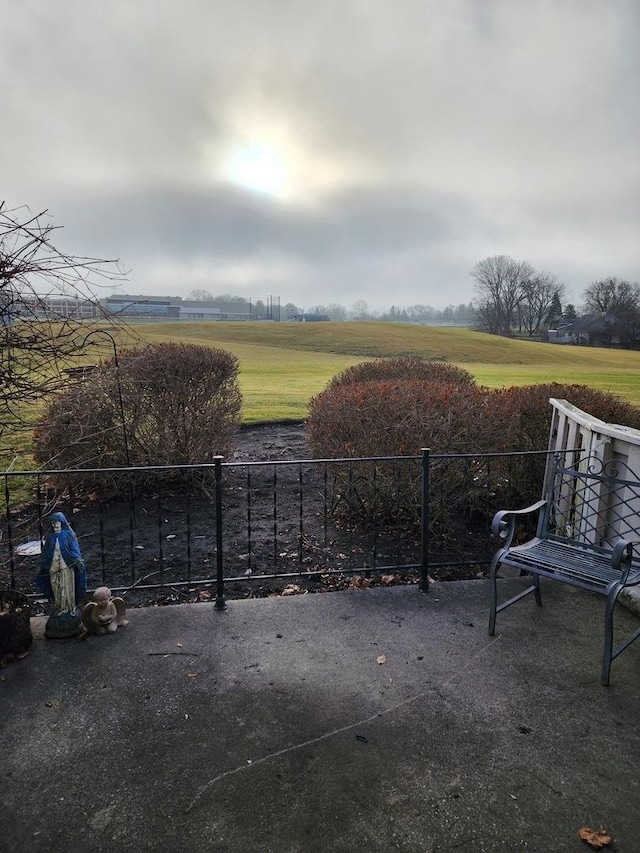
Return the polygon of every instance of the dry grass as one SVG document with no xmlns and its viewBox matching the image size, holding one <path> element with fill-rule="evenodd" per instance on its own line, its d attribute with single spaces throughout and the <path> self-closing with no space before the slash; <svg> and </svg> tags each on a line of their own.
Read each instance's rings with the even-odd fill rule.
<svg viewBox="0 0 640 853">
<path fill-rule="evenodd" d="M 640 352 L 589 347 L 564 346 L 496 337 L 462 328 L 415 326 L 375 322 L 337 323 L 221 323 L 178 323 L 139 327 L 135 330 L 148 340 L 187 340 L 230 349 L 241 359 L 241 385 L 245 394 L 245 418 L 250 421 L 279 419 L 289 412 L 296 418 L 305 412 L 308 399 L 324 387 L 334 374 L 350 364 L 377 357 L 410 356 L 442 359 L 464 367 L 472 373 L 479 383 L 493 388 L 551 382 L 578 383 L 614 393 L 640 407 Z"/>
</svg>

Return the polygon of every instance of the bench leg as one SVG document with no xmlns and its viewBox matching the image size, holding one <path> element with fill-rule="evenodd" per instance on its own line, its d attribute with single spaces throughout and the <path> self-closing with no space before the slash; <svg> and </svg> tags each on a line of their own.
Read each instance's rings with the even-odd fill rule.
<svg viewBox="0 0 640 853">
<path fill-rule="evenodd" d="M 601 675 L 601 686 L 609 686 L 611 666 L 613 657 L 613 617 L 615 605 L 617 597 L 617 591 L 613 594 L 609 594 L 606 601 L 605 612 L 604 641 Z"/>
<path fill-rule="evenodd" d="M 542 600 L 540 588 L 540 575 L 533 575 L 532 577 L 534 589 L 534 593 L 536 604 L 541 607 L 542 605 Z"/>
<path fill-rule="evenodd" d="M 606 687 L 609 683 L 611 665 L 614 660 L 633 643 L 640 638 L 640 626 L 624 639 L 617 647 L 613 648 L 613 624 L 614 610 L 618 595 L 623 587 L 617 585 L 609 594 L 607 598 L 605 612 L 605 630 L 603 654 L 601 678 L 601 684 Z"/>
<path fill-rule="evenodd" d="M 490 606 L 489 629 L 489 636 L 495 636 L 495 630 L 497 610 L 497 578 L 496 578 L 499 553 L 494 556 L 491 565 L 489 575 L 489 588 Z"/>
<path fill-rule="evenodd" d="M 496 618 L 498 612 L 502 610 L 533 592 L 537 605 L 542 607 L 542 600 L 540 588 L 540 577 L 536 574 L 531 574 L 532 586 L 528 588 L 512 598 L 498 606 L 497 597 L 497 572 L 500 561 L 500 557 L 502 552 L 498 552 L 494 557 L 491 564 L 489 575 L 489 592 L 490 604 L 489 633 L 490 637 L 495 635 Z"/>
</svg>

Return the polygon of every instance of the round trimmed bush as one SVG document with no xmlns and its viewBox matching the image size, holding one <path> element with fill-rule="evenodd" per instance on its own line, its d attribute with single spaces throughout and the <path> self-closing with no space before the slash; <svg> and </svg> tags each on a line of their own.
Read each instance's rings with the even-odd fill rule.
<svg viewBox="0 0 640 853">
<path fill-rule="evenodd" d="M 552 414 L 552 408 L 549 403 L 550 398 L 564 399 L 592 416 L 608 423 L 615 423 L 640 429 L 640 409 L 610 393 L 577 384 L 547 383 L 496 390 L 487 395 L 486 416 L 504 425 L 502 434 L 496 433 L 493 443 L 495 450 L 545 450 L 548 445 Z"/>
<path fill-rule="evenodd" d="M 545 451 L 548 445 L 552 411 L 549 398 L 562 398 L 602 420 L 640 428 L 640 410 L 613 395 L 583 386 L 554 383 L 495 390 L 480 388 L 472 382 L 420 381 L 404 378 L 382 381 L 374 378 L 387 362 L 369 362 L 344 371 L 322 393 L 310 400 L 309 439 L 314 456 L 327 458 L 417 455 L 426 446 L 435 454 L 476 454 L 476 459 L 461 460 L 435 459 L 431 467 L 431 491 L 438 496 L 439 507 L 451 517 L 463 503 L 466 511 L 473 507 L 487 515 L 501 505 L 525 505 L 541 485 L 545 462 L 544 455 L 484 458 L 480 455 L 494 452 Z M 345 467 L 333 466 L 333 503 L 351 521 L 365 522 L 385 517 L 405 515 L 417 521 L 420 507 L 420 481 L 414 472 L 413 477 L 386 474 L 380 463 L 358 463 L 347 475 Z M 359 375 L 364 381 L 351 381 Z"/>
<path fill-rule="evenodd" d="M 232 456 L 240 416 L 241 396 L 238 385 L 238 361 L 234 355 L 226 351 L 193 344 L 162 343 L 119 352 L 117 366 L 114 358 L 104 362 L 85 379 L 68 387 L 51 400 L 46 410 L 42 425 L 35 435 L 34 457 L 42 466 L 61 468 L 99 468 L 133 465 L 138 466 L 210 463 L 215 455 Z"/>
<path fill-rule="evenodd" d="M 311 400 L 308 427 L 310 445 L 315 458 L 402 456 L 416 456 L 424 446 L 434 451 L 451 451 L 468 452 L 471 447 L 482 449 L 484 420 L 480 417 L 485 397 L 483 390 L 471 384 L 437 384 L 433 382 L 397 380 L 332 385 Z M 415 523 L 420 516 L 421 490 L 419 469 L 414 465 L 370 461 L 351 466 L 331 465 L 331 493 L 334 509 L 351 522 L 365 523 L 392 518 L 403 518 Z M 468 468 L 440 462 L 438 477 L 440 496 L 450 504 L 467 495 Z"/>
<path fill-rule="evenodd" d="M 471 373 L 462 368 L 444 361 L 433 359 L 426 360 L 418 357 L 395 357 L 364 362 L 347 368 L 332 379 L 328 386 L 329 389 L 339 385 L 358 384 L 377 381 L 403 380 L 412 381 L 418 380 L 452 384 L 476 385 L 475 380 Z"/>
</svg>

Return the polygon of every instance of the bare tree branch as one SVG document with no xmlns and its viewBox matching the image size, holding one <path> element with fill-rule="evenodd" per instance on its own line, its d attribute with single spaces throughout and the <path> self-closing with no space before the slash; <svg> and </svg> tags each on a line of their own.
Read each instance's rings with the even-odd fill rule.
<svg viewBox="0 0 640 853">
<path fill-rule="evenodd" d="M 640 338 L 640 285 L 615 277 L 609 277 L 592 283 L 584 292 L 585 304 L 592 311 L 614 316 L 616 320 L 615 332 L 623 346 L 636 347 Z"/>
<path fill-rule="evenodd" d="M 525 297 L 524 285 L 535 275 L 533 267 L 527 261 L 516 261 L 507 255 L 500 255 L 487 258 L 477 263 L 470 273 L 475 282 L 475 290 L 476 294 L 475 305 L 478 322 L 489 332 L 510 337 L 515 320 L 516 310 Z"/>
<path fill-rule="evenodd" d="M 39 403 L 66 380 L 64 370 L 77 363 L 86 353 L 85 336 L 89 330 L 98 328 L 104 314 L 96 294 L 97 289 L 125 279 L 126 274 L 117 261 L 71 255 L 56 248 L 52 241 L 53 233 L 60 229 L 52 224 L 46 210 L 34 215 L 27 207 L 8 209 L 5 202 L 0 202 L 0 432 L 30 421 L 30 404 Z M 110 317 L 110 324 L 128 332 L 128 327 Z"/>
</svg>

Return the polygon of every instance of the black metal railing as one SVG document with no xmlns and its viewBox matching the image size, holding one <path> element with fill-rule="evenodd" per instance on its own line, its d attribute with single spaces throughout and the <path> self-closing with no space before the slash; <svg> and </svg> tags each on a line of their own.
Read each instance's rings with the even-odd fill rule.
<svg viewBox="0 0 640 853">
<path fill-rule="evenodd" d="M 104 584 L 125 595 L 133 603 L 147 603 L 150 591 L 197 591 L 223 608 L 226 596 L 267 595 L 288 584 L 292 591 L 334 589 L 338 578 L 353 577 L 417 581 L 425 592 L 432 577 L 446 579 L 483 573 L 495 547 L 490 538 L 490 522 L 495 511 L 506 506 L 524 505 L 540 494 L 547 452 L 472 454 L 432 454 L 426 448 L 419 456 L 292 460 L 259 462 L 225 462 L 218 456 L 212 464 L 4 473 L 4 507 L 0 546 L 0 584 L 36 597 L 35 575 L 39 564 L 38 550 L 50 512 L 63 511 L 78 535 L 91 589 Z"/>
</svg>

